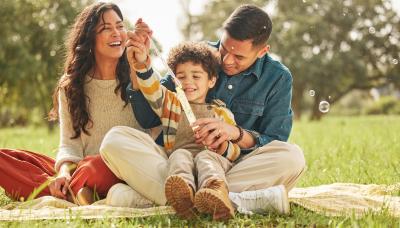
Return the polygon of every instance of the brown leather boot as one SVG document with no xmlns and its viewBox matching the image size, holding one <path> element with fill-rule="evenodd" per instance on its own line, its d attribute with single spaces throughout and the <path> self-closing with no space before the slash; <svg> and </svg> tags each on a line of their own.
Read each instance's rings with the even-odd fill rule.
<svg viewBox="0 0 400 228">
<path fill-rule="evenodd" d="M 211 180 L 206 183 L 206 185 L 196 193 L 194 203 L 195 201 L 195 206 L 199 212 L 205 213 L 213 215 L 213 220 L 227 220 L 234 217 L 234 209 L 229 198 L 228 190 L 224 181 L 220 180 Z"/>
<path fill-rule="evenodd" d="M 190 219 L 195 215 L 194 202 L 193 204 L 194 199 L 194 195 L 192 187 L 186 183 L 186 181 L 181 177 L 176 175 L 172 175 L 167 178 L 165 185 L 165 194 L 168 202 L 175 210 L 178 216 L 185 219 Z"/>
<path fill-rule="evenodd" d="M 85 205 L 89 205 L 93 203 L 94 201 L 94 195 L 93 191 L 90 188 L 86 187 L 82 187 L 78 192 L 76 196 L 77 202 L 78 200 L 79 205 L 83 206 Z"/>
</svg>

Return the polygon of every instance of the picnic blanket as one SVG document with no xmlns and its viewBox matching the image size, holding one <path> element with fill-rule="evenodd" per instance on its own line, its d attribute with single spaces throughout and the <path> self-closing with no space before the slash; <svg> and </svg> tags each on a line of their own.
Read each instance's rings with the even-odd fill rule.
<svg viewBox="0 0 400 228">
<path fill-rule="evenodd" d="M 292 189 L 289 193 L 289 198 L 291 203 L 297 204 L 309 210 L 328 216 L 344 216 L 353 215 L 359 218 L 368 212 L 380 213 L 384 211 L 395 217 L 400 217 L 400 183 L 389 185 L 379 185 L 371 184 L 367 185 L 347 183 L 335 183 L 333 184 L 316 186 L 312 187 L 296 188 Z M 105 200 L 98 201 L 92 205 L 88 206 L 78 206 L 70 202 L 49 196 L 45 196 L 31 201 L 23 202 L 14 202 L 0 209 L 0 220 L 16 221 L 21 220 L 62 219 L 73 219 L 77 218 L 88 219 L 111 218 L 130 218 L 160 215 L 175 214 L 174 210 L 170 207 L 166 206 L 161 206 L 141 209 L 137 208 L 132 208 L 114 207 L 105 205 Z"/>
</svg>

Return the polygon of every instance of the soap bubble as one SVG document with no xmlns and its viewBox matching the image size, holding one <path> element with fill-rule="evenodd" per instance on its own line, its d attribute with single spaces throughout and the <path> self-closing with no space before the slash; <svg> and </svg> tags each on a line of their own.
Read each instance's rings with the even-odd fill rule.
<svg viewBox="0 0 400 228">
<path fill-rule="evenodd" d="M 319 111 L 323 113 L 327 113 L 328 112 L 330 108 L 330 104 L 326 101 L 321 101 L 319 104 Z"/>
<path fill-rule="evenodd" d="M 397 65 L 398 64 L 398 60 L 397 59 L 393 59 L 392 62 L 393 64 Z"/>
<path fill-rule="evenodd" d="M 372 34 L 374 34 L 376 31 L 374 27 L 370 27 L 369 29 L 369 33 Z"/>
<path fill-rule="evenodd" d="M 309 95 L 313 97 L 314 95 L 315 97 L 315 91 L 314 90 L 310 90 L 309 93 Z"/>
</svg>

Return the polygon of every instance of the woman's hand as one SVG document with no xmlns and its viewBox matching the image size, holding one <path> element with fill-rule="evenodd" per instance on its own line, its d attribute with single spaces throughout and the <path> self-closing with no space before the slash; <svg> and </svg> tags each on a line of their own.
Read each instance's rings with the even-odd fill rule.
<svg viewBox="0 0 400 228">
<path fill-rule="evenodd" d="M 238 138 L 240 133 L 236 127 L 216 118 L 201 118 L 194 122 L 192 126 L 199 126 L 195 130 L 195 139 L 197 144 L 203 144 L 212 150 L 216 150 L 221 147 L 224 142 L 234 139 Z"/>
<path fill-rule="evenodd" d="M 52 196 L 66 200 L 67 199 L 67 195 L 68 187 L 70 183 L 71 179 L 71 177 L 70 173 L 64 172 L 60 172 L 57 176 L 57 177 L 52 180 L 49 185 L 50 192 Z"/>
<path fill-rule="evenodd" d="M 77 164 L 70 162 L 63 162 L 60 167 L 59 172 L 55 178 L 50 182 L 49 187 L 50 192 L 52 196 L 66 200 L 67 199 L 67 195 L 68 189 L 71 179 L 71 172 L 75 171 L 76 165 Z"/>
<path fill-rule="evenodd" d="M 144 63 L 147 61 L 149 53 L 150 45 L 150 40 L 152 33 L 152 31 L 145 22 L 141 21 L 143 20 L 139 18 L 135 25 L 135 30 L 133 31 L 129 31 L 128 34 L 128 39 L 126 44 L 127 50 L 127 55 L 128 61 L 131 67 L 135 68 L 136 63 Z"/>
</svg>

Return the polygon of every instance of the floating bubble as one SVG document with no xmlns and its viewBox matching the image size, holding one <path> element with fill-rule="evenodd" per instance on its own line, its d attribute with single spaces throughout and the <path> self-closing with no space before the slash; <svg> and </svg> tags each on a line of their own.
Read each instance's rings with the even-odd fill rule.
<svg viewBox="0 0 400 228">
<path fill-rule="evenodd" d="M 309 93 L 310 96 L 315 96 L 315 91 L 314 90 L 310 90 Z"/>
<path fill-rule="evenodd" d="M 392 62 L 393 64 L 397 65 L 398 64 L 398 60 L 397 59 L 393 59 Z"/>
<path fill-rule="evenodd" d="M 374 27 L 370 27 L 369 29 L 369 33 L 372 34 L 374 34 L 376 31 Z"/>
<path fill-rule="evenodd" d="M 330 108 L 330 104 L 326 101 L 321 101 L 319 105 L 319 108 L 320 112 L 325 113 L 327 113 L 328 112 Z"/>
<path fill-rule="evenodd" d="M 331 96 L 328 96 L 328 99 L 331 100 Z"/>
</svg>

